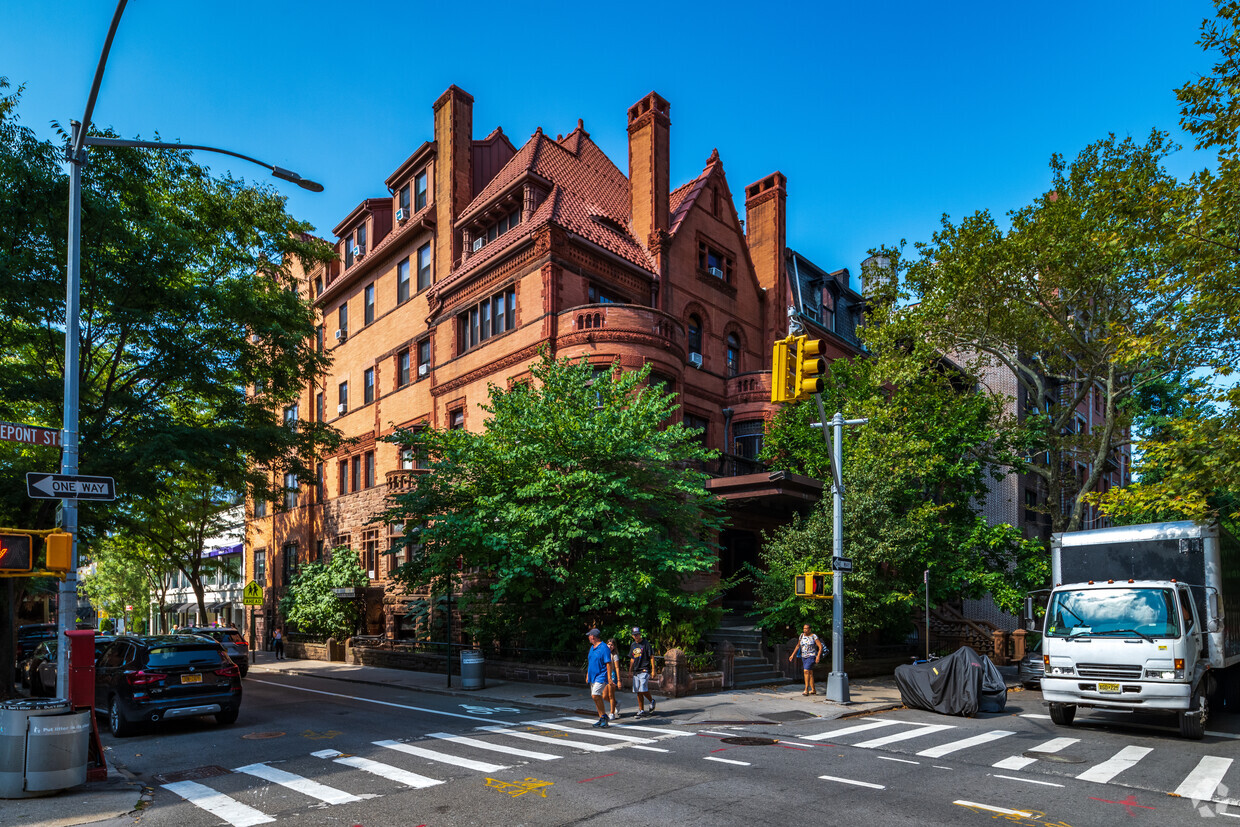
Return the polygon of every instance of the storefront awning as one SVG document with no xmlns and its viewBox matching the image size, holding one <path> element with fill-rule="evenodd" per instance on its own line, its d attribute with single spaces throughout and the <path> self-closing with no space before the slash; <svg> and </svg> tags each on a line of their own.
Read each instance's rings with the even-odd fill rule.
<svg viewBox="0 0 1240 827">
<path fill-rule="evenodd" d="M 178 613 L 187 613 L 197 610 L 197 602 L 187 602 L 177 606 L 175 610 Z"/>
<path fill-rule="evenodd" d="M 218 613 L 224 611 L 230 604 L 230 602 L 226 601 L 224 602 L 220 602 L 209 604 L 207 608 L 209 612 Z"/>
</svg>

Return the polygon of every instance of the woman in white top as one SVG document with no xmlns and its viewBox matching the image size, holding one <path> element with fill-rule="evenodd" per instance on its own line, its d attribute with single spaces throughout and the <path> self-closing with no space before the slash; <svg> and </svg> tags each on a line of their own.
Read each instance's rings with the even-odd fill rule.
<svg viewBox="0 0 1240 827">
<path fill-rule="evenodd" d="M 618 719 L 618 708 L 616 695 L 619 685 L 619 657 L 616 639 L 608 639 L 607 644 L 609 648 L 613 666 L 611 682 L 604 688 L 604 699 L 610 706 L 610 720 Z"/>
<path fill-rule="evenodd" d="M 790 663 L 799 654 L 801 658 L 805 687 L 802 695 L 817 695 L 814 684 L 813 669 L 818 662 L 824 647 L 817 635 L 812 633 L 810 625 L 805 623 L 798 641 L 798 647 L 789 657 Z"/>
</svg>

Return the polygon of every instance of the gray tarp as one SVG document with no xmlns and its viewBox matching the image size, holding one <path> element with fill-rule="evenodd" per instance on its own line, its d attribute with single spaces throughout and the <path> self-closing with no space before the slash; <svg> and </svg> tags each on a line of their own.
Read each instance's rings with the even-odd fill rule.
<svg viewBox="0 0 1240 827">
<path fill-rule="evenodd" d="M 945 658 L 930 662 L 898 666 L 895 671 L 895 678 L 904 704 L 909 707 L 951 715 L 973 716 L 979 712 L 1000 712 L 1005 708 L 1007 690 L 1004 678 L 990 659 L 980 655 L 970 647 L 964 646 Z"/>
</svg>

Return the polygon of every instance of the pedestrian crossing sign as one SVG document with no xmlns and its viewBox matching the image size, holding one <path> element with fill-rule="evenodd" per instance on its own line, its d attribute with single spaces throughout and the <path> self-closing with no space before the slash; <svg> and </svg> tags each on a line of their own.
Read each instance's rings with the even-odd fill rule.
<svg viewBox="0 0 1240 827">
<path fill-rule="evenodd" d="M 244 587 L 243 598 L 243 605 L 248 606 L 263 606 L 263 588 L 256 581 L 252 580 Z"/>
</svg>

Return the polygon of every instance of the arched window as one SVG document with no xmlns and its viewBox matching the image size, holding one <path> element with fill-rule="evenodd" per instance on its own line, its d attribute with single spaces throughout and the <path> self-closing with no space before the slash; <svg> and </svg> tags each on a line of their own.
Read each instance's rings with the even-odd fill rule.
<svg viewBox="0 0 1240 827">
<path fill-rule="evenodd" d="M 691 315 L 688 320 L 688 349 L 690 353 L 702 354 L 702 323 L 700 318 L 696 315 Z"/>
<path fill-rule="evenodd" d="M 728 334 L 726 341 L 726 354 L 727 372 L 728 376 L 736 376 L 740 371 L 740 347 L 738 339 L 735 334 Z"/>
</svg>

